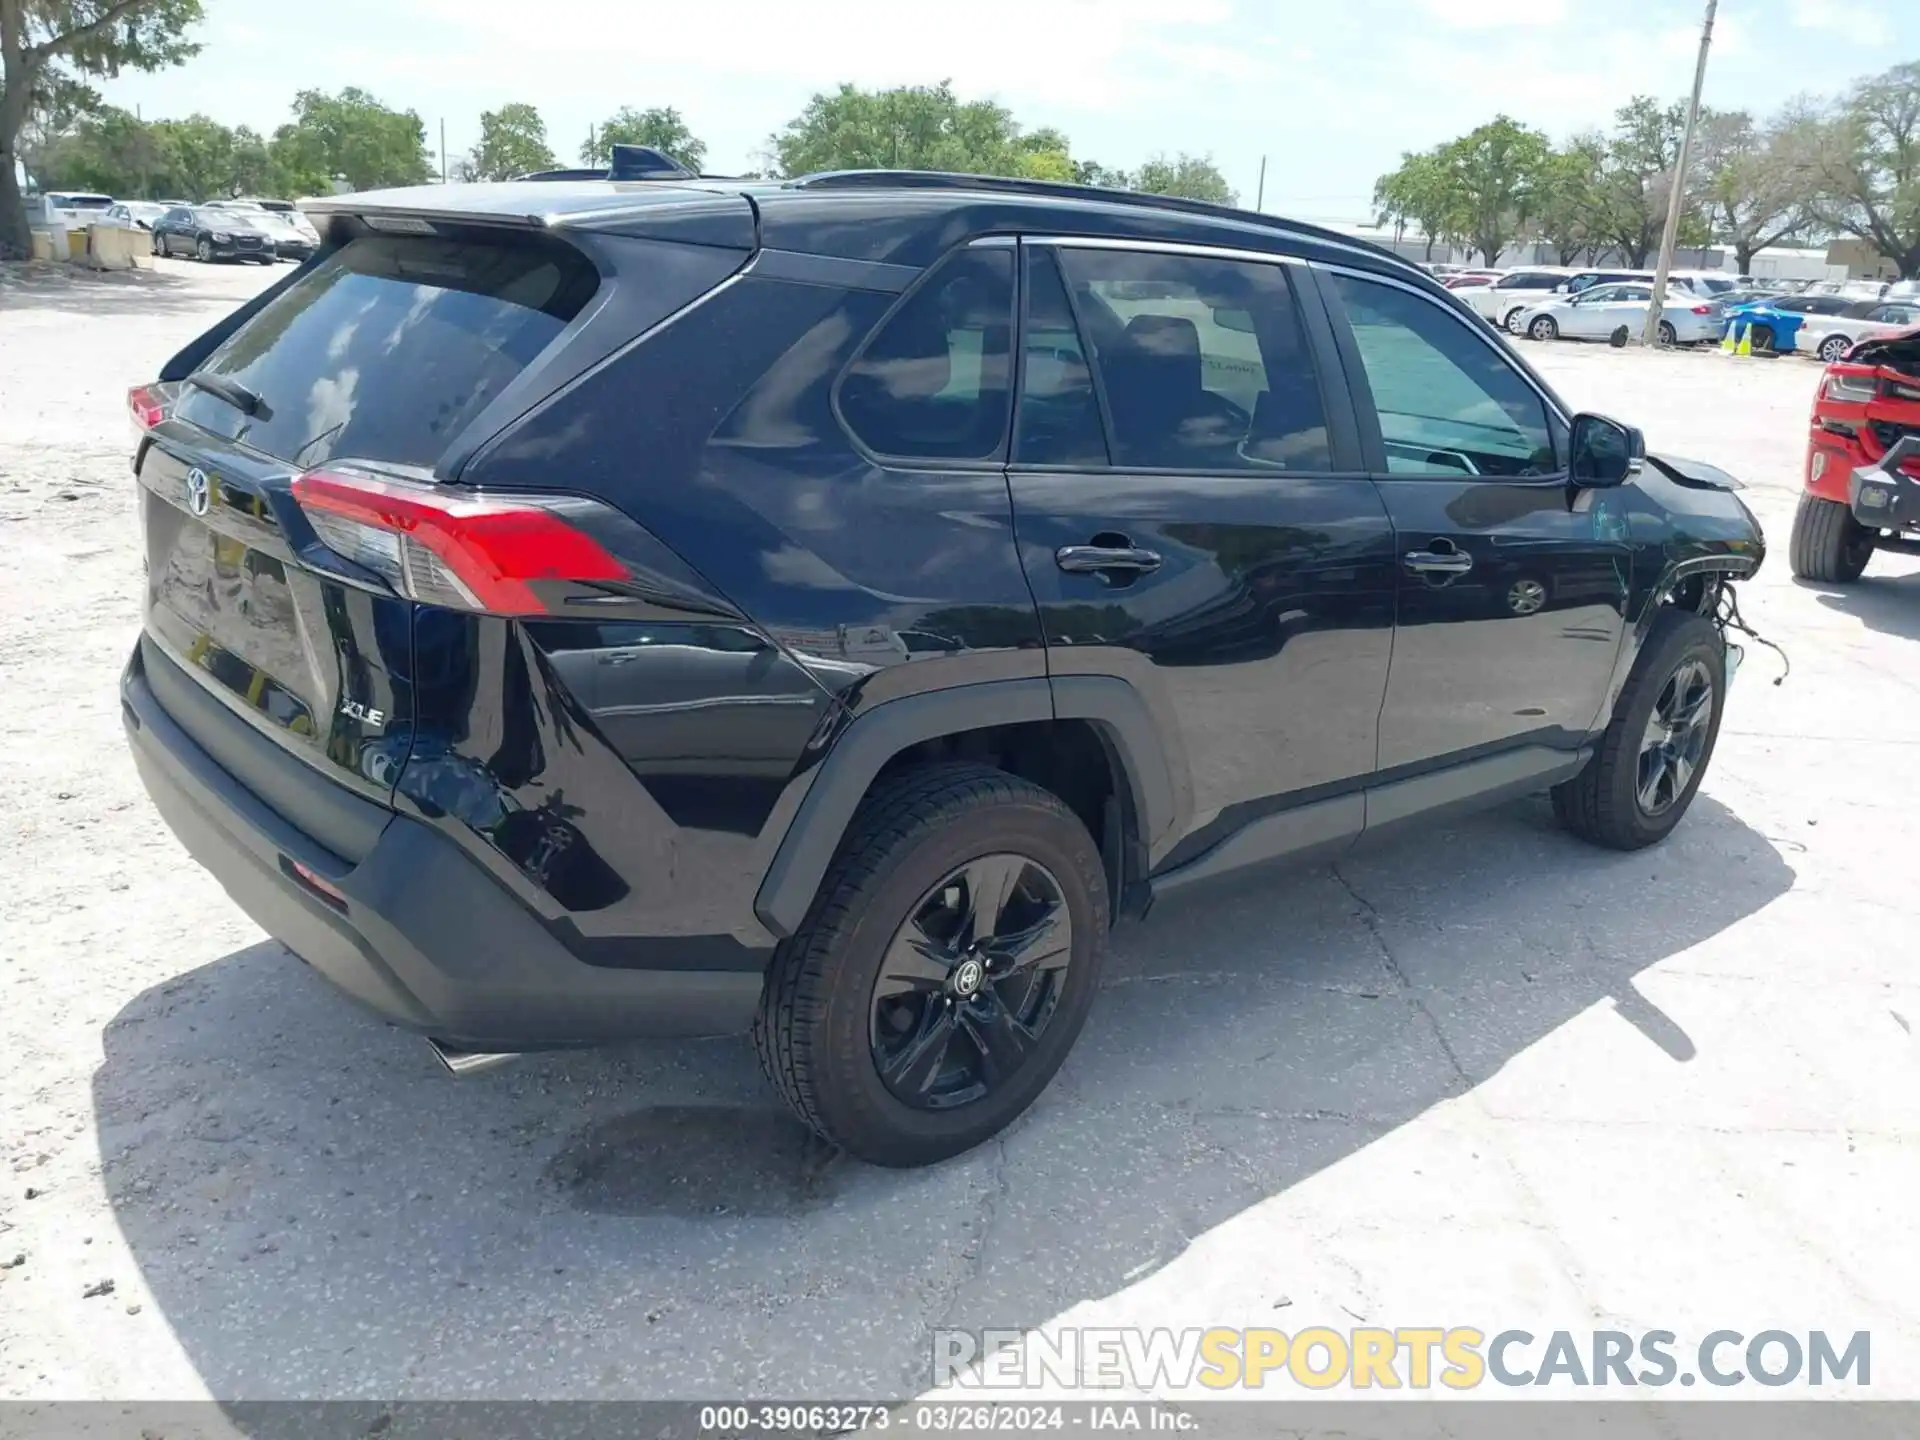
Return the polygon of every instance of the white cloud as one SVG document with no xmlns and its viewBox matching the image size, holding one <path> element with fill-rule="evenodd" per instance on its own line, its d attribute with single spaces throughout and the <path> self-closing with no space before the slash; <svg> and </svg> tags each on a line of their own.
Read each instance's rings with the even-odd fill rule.
<svg viewBox="0 0 1920 1440">
<path fill-rule="evenodd" d="M 1567 17 L 1567 0 L 1419 0 L 1420 8 L 1443 26 L 1454 29 L 1481 30 L 1510 30 L 1517 27 L 1539 29 L 1559 26 Z"/>
<path fill-rule="evenodd" d="M 1830 33 L 1866 44 L 1886 44 L 1892 40 L 1892 27 L 1887 17 L 1866 5 L 1851 3 L 1847 0 L 1792 0 L 1789 11 L 1790 22 L 1796 27 Z"/>
</svg>

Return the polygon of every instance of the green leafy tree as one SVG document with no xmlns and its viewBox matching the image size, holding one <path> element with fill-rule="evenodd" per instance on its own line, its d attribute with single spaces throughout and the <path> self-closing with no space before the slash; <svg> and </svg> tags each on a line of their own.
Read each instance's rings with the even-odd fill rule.
<svg viewBox="0 0 1920 1440">
<path fill-rule="evenodd" d="M 1400 167 L 1375 181 L 1374 202 L 1380 225 L 1392 223 L 1401 234 L 1409 223 L 1416 225 L 1425 237 L 1425 258 L 1431 262 L 1435 243 L 1451 244 L 1460 236 L 1463 213 L 1449 173 L 1438 157 L 1438 150 L 1421 153 L 1403 153 Z"/>
<path fill-rule="evenodd" d="M 595 128 L 579 153 L 581 164 L 589 166 L 608 166 L 614 144 L 629 144 L 649 146 L 662 151 L 695 171 L 702 169 L 707 151 L 706 144 L 694 135 L 677 108 L 668 106 L 639 109 L 624 106 Z"/>
<path fill-rule="evenodd" d="M 1007 109 L 991 101 L 963 102 L 954 95 L 949 81 L 938 84 L 869 92 L 848 84 L 833 92 L 815 94 L 800 115 L 768 140 L 768 150 L 779 173 L 786 176 L 842 169 L 912 169 L 974 174 L 1069 179 L 1076 174 L 1063 137 L 1052 131 L 1023 132 Z"/>
<path fill-rule="evenodd" d="M 1225 205 L 1236 205 L 1238 196 L 1209 157 L 1182 153 L 1171 157 L 1162 155 L 1151 158 L 1132 174 L 1130 188 L 1145 193 L 1192 199 Z"/>
<path fill-rule="evenodd" d="M 1869 243 L 1897 266 L 1902 278 L 1920 278 L 1920 62 L 1910 62 L 1858 84 L 1826 114 L 1794 126 L 1787 144 L 1812 172 L 1816 216 L 1828 226 Z"/>
<path fill-rule="evenodd" d="M 1664 107 L 1651 97 L 1637 96 L 1615 112 L 1615 128 L 1609 142 L 1597 216 L 1599 237 L 1619 249 L 1634 268 L 1644 268 L 1658 247 L 1663 232 L 1688 108 L 1684 100 Z M 1688 197 L 1682 218 L 1681 240 L 1696 243 L 1705 240 L 1708 230 L 1696 206 L 1699 171 L 1689 176 L 1697 194 Z"/>
<path fill-rule="evenodd" d="M 43 185 L 99 191 L 116 195 L 142 195 L 166 176 L 166 162 L 151 126 L 143 125 L 131 112 L 105 105 L 80 119 L 74 127 L 43 152 L 38 175 Z"/>
<path fill-rule="evenodd" d="M 280 169 L 265 138 L 247 126 L 239 126 L 233 130 L 229 177 L 232 195 L 283 196 L 287 188 Z"/>
<path fill-rule="evenodd" d="M 556 162 L 547 140 L 545 124 L 536 107 L 526 103 L 516 102 L 503 105 L 499 110 L 483 112 L 480 118 L 481 136 L 465 162 L 464 171 L 469 178 L 482 181 L 506 180 L 532 172 L 553 168 Z"/>
<path fill-rule="evenodd" d="M 61 182 L 50 179 L 53 154 L 73 138 L 82 121 L 103 111 L 103 99 L 93 87 L 53 70 L 44 70 L 30 93 L 27 117 L 16 140 L 17 157 L 30 179 L 44 187 Z"/>
<path fill-rule="evenodd" d="M 1607 143 L 1603 135 L 1591 134 L 1575 137 L 1549 155 L 1538 173 L 1532 228 L 1555 250 L 1559 265 L 1569 265 L 1584 252 L 1591 261 L 1603 243 L 1603 176 L 1607 155 Z"/>
<path fill-rule="evenodd" d="M 291 193 L 328 193 L 334 176 L 342 177 L 354 191 L 424 183 L 433 173 L 425 152 L 425 128 L 417 112 L 392 110 L 363 89 L 348 87 L 335 94 L 309 89 L 296 94 L 293 121 L 277 129 L 270 149 Z"/>
<path fill-rule="evenodd" d="M 1451 213 L 1456 213 L 1470 245 L 1482 254 L 1484 264 L 1493 265 L 1507 245 L 1525 229 L 1537 205 L 1542 202 L 1546 169 L 1553 151 L 1547 136 L 1502 115 L 1438 149 L 1434 156 Z"/>
<path fill-rule="evenodd" d="M 173 196 L 198 201 L 213 198 L 228 198 L 235 194 L 234 181 L 235 131 L 204 115 L 196 114 L 181 120 L 158 120 L 149 127 L 154 134 L 167 177 L 166 187 Z"/>
<path fill-rule="evenodd" d="M 1810 226 L 1815 198 L 1814 169 L 1806 163 L 1800 142 L 1805 132 L 1793 111 L 1762 127 L 1746 111 L 1703 113 L 1698 129 L 1701 207 L 1713 238 L 1732 248 L 1740 274 L 1748 274 L 1756 252 L 1796 236 Z"/>
<path fill-rule="evenodd" d="M 1083 185 L 1125 190 L 1134 188 L 1133 177 L 1123 169 L 1108 167 L 1094 161 L 1073 162 L 1073 182 Z"/>
<path fill-rule="evenodd" d="M 29 252 L 31 239 L 15 169 L 20 138 L 33 110 L 59 83 L 115 75 L 126 69 L 150 70 L 178 63 L 199 48 L 185 37 L 188 27 L 201 18 L 201 0 L 0 0 L 0 254 Z"/>
</svg>

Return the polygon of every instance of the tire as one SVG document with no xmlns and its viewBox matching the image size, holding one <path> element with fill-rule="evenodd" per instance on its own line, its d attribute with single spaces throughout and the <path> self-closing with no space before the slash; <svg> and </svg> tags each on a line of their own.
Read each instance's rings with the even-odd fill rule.
<svg viewBox="0 0 1920 1440">
<path fill-rule="evenodd" d="M 1720 725 L 1726 690 L 1723 641 L 1714 622 L 1697 613 L 1669 605 L 1660 610 L 1595 753 L 1578 775 L 1551 790 L 1553 811 L 1563 827 L 1590 843 L 1617 850 L 1635 851 L 1664 839 L 1686 813 L 1710 762 Z M 1643 752 L 1656 711 L 1672 693 L 1685 700 L 1677 685 L 1682 676 L 1703 675 L 1712 688 L 1699 719 L 1698 749 L 1688 744 L 1689 762 L 1684 776 L 1658 793 L 1654 807 L 1645 803 L 1642 790 L 1650 770 L 1643 767 Z"/>
<path fill-rule="evenodd" d="M 1775 332 L 1770 326 L 1756 325 L 1751 328 L 1749 338 L 1751 351 L 1757 355 L 1770 355 L 1775 353 Z"/>
<path fill-rule="evenodd" d="M 1799 579 L 1832 584 L 1852 584 L 1861 577 L 1875 548 L 1876 533 L 1856 520 L 1847 505 L 1803 492 L 1798 503 L 1789 541 L 1789 564 L 1791 572 Z"/>
<path fill-rule="evenodd" d="M 1851 341 L 1845 336 L 1833 335 L 1823 341 L 1817 351 L 1818 358 L 1825 363 L 1832 364 L 1844 358 L 1851 346 Z"/>
<path fill-rule="evenodd" d="M 1550 341 L 1558 338 L 1558 325 L 1551 316 L 1542 315 L 1535 318 L 1528 327 L 1526 333 L 1535 341 Z"/>
<path fill-rule="evenodd" d="M 150 239 L 150 249 L 152 254 L 156 256 L 164 256 L 166 252 L 162 238 L 154 234 Z"/>
<path fill-rule="evenodd" d="M 1515 336 L 1521 335 L 1522 331 L 1521 319 L 1525 306 L 1511 308 L 1503 318 L 1502 326 L 1509 333 Z"/>
<path fill-rule="evenodd" d="M 203 236 L 196 244 L 195 253 L 199 261 L 203 263 L 211 263 L 214 258 L 212 243 Z"/>
<path fill-rule="evenodd" d="M 1004 772 L 975 764 L 940 764 L 884 780 L 861 804 L 800 930 L 781 944 L 770 967 L 752 1034 L 767 1079 L 799 1118 L 824 1139 L 867 1162 L 890 1167 L 923 1166 L 961 1153 L 988 1139 L 1026 1110 L 1046 1086 L 1072 1046 L 1095 995 L 1110 913 L 1102 860 L 1086 828 L 1057 795 Z M 882 1074 L 883 1020 L 897 1022 L 900 1011 L 882 1007 L 935 1003 L 916 993 L 888 998 L 877 988 L 911 921 L 960 891 L 958 877 L 974 860 L 991 866 L 999 860 L 1027 863 L 1023 876 L 1050 880 L 1071 930 L 1062 973 L 1048 980 L 1052 1000 L 1034 1026 L 1018 1064 L 976 1097 L 908 1103 Z M 986 1048 L 973 1044 L 967 1018 L 975 1002 L 1006 996 L 975 976 L 971 1000 L 945 1002 L 964 1014 L 948 1022 L 952 1049 L 943 1048 L 923 1092 L 957 1064 L 964 1080 L 967 1059 L 986 1064 Z M 927 1031 L 924 1009 L 901 1026 L 910 1050 Z M 946 971 L 949 988 L 961 978 L 965 960 Z M 967 879 L 965 904 L 973 905 L 973 881 Z"/>
<path fill-rule="evenodd" d="M 1674 347 L 1677 343 L 1677 332 L 1674 326 L 1669 322 L 1663 320 L 1658 324 L 1657 331 L 1658 343 L 1663 347 Z"/>
</svg>

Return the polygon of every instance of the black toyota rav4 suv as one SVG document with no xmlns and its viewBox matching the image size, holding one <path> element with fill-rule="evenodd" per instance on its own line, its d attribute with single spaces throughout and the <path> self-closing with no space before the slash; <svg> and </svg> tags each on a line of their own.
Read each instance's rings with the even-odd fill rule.
<svg viewBox="0 0 1920 1440">
<path fill-rule="evenodd" d="M 139 773 L 169 825 L 251 916 L 346 993 L 433 1042 L 456 1070 L 528 1049 L 749 1029 L 772 1084 L 821 1136 L 880 1164 L 927 1163 L 982 1141 L 1030 1105 L 1062 1062 L 1093 1002 L 1109 925 L 1192 883 L 1278 857 L 1326 856 L 1412 821 L 1545 788 L 1573 832 L 1618 849 L 1660 840 L 1688 808 L 1713 749 L 1730 668 L 1728 583 L 1759 568 L 1763 537 L 1723 472 L 1648 455 L 1633 429 L 1568 409 L 1492 330 L 1411 264 L 1343 235 L 1223 208 L 1069 187 L 908 173 L 840 173 L 787 181 L 539 182 L 354 194 L 307 203 L 324 241 L 314 258 L 189 345 L 132 396 L 147 552 L 146 620 L 121 691 Z"/>
</svg>

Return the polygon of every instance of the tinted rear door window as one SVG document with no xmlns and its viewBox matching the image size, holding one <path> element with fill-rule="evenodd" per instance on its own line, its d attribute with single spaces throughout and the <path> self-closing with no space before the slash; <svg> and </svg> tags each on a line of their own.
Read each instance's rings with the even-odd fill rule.
<svg viewBox="0 0 1920 1440">
<path fill-rule="evenodd" d="M 1156 469 L 1289 471 L 1327 473 L 1332 469 L 1327 428 L 1316 374 L 1284 265 L 1146 252 L 1063 248 L 1059 259 L 1104 388 L 1115 465 Z"/>
<path fill-rule="evenodd" d="M 354 240 L 291 286 L 210 355 L 201 370 L 240 383 L 262 398 L 263 406 L 253 417 L 205 391 L 187 389 L 179 413 L 196 425 L 308 468 L 336 455 L 404 465 L 431 466 L 458 432 L 556 337 L 598 287 L 598 274 L 584 256 L 563 243 L 538 237 L 491 239 L 372 236 Z"/>
<path fill-rule="evenodd" d="M 1046 247 L 1030 247 L 1024 252 L 1027 269 L 1021 384 L 1014 462 L 1029 465 L 1106 466 L 1109 460 L 1090 367 L 1053 251 Z"/>
<path fill-rule="evenodd" d="M 1002 455 L 1009 422 L 1014 250 L 1010 246 L 966 250 L 947 259 L 885 320 L 842 378 L 837 399 L 843 422 L 867 448 L 883 456 L 932 460 L 986 460 Z"/>
</svg>

